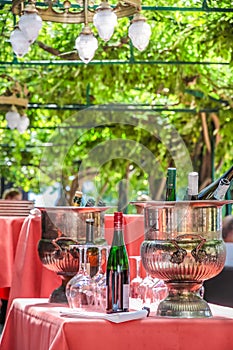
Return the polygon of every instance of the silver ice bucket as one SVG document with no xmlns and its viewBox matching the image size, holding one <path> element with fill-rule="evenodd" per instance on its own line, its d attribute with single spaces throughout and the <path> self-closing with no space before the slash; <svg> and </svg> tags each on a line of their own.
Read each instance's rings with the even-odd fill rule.
<svg viewBox="0 0 233 350">
<path fill-rule="evenodd" d="M 207 302 L 202 298 L 203 282 L 213 277 L 220 273 L 224 266 L 226 254 L 225 245 L 222 239 L 222 206 L 231 201 L 191 201 L 169 202 L 160 202 L 153 201 L 149 202 L 133 202 L 133 204 L 144 206 L 145 239 L 141 246 L 141 252 L 142 262 L 146 271 L 154 277 L 164 280 L 168 287 L 169 292 L 167 297 L 158 305 L 157 316 L 184 317 L 208 317 L 212 316 L 210 308 Z"/>
<path fill-rule="evenodd" d="M 79 250 L 74 247 L 74 245 L 81 244 L 85 244 L 86 236 L 86 219 L 94 219 L 94 244 L 99 245 L 105 245 L 106 241 L 104 235 L 104 212 L 110 207 L 46 207 L 44 208 L 39 208 L 41 212 L 41 220 L 42 227 L 41 238 L 38 244 L 38 251 L 39 257 L 43 265 L 48 269 L 54 271 L 57 275 L 61 277 L 62 282 L 61 286 L 53 291 L 50 296 L 49 301 L 55 303 L 67 303 L 67 299 L 65 291 L 68 281 L 77 273 L 79 266 Z"/>
</svg>

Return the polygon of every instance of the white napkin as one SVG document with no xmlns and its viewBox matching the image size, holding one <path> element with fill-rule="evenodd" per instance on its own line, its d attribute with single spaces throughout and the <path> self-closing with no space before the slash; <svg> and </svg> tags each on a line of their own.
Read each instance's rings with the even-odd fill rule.
<svg viewBox="0 0 233 350">
<path fill-rule="evenodd" d="M 98 319 L 102 319 L 107 320 L 111 322 L 118 323 L 125 322 L 133 320 L 140 319 L 144 318 L 148 316 L 148 312 L 147 308 L 142 310 L 117 313 L 108 314 L 104 313 L 87 311 L 82 311 L 70 310 L 65 312 L 61 311 L 60 315 L 63 317 L 76 318 L 81 318 Z"/>
</svg>

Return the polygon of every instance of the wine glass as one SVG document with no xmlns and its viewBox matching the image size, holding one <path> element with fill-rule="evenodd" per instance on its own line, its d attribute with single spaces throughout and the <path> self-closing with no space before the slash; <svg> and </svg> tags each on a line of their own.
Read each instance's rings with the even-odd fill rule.
<svg viewBox="0 0 233 350">
<path fill-rule="evenodd" d="M 89 246 L 84 244 L 83 249 L 84 253 L 83 256 L 84 258 L 82 272 L 82 276 L 76 280 L 74 284 L 71 285 L 70 290 L 70 294 L 71 304 L 73 308 L 78 309 L 92 309 L 95 301 L 94 299 L 95 291 L 95 283 L 88 273 L 87 268 L 87 250 Z"/>
<path fill-rule="evenodd" d="M 141 276 L 141 271 L 140 266 L 141 260 L 141 256 L 131 256 L 128 258 L 135 260 L 136 262 L 136 275 L 130 282 L 130 300 L 132 305 L 130 306 L 134 309 L 141 309 L 142 303 L 141 295 L 141 291 L 139 287 L 143 280 Z"/>
<path fill-rule="evenodd" d="M 97 272 L 92 278 L 95 283 L 98 283 L 105 275 L 105 273 L 103 269 L 103 266 L 105 262 L 107 254 L 107 251 L 104 255 L 104 250 L 107 250 L 107 248 L 102 246 L 98 246 L 98 258 L 99 256 L 98 265 L 98 270 Z"/>
<path fill-rule="evenodd" d="M 146 277 L 142 280 L 138 287 L 139 293 L 142 300 L 143 306 L 145 306 L 149 307 L 153 301 L 153 294 L 152 289 L 154 285 L 156 282 L 156 280 L 154 278 L 153 279 L 149 273 L 146 273 Z"/>
<path fill-rule="evenodd" d="M 74 277 L 69 280 L 66 286 L 66 296 L 68 301 L 69 307 L 72 307 L 72 299 L 70 296 L 70 292 L 71 288 L 77 281 L 83 277 L 83 268 L 82 259 L 83 245 L 74 245 L 70 246 L 71 249 L 76 250 L 78 249 L 79 253 L 79 268 L 77 273 Z"/>
<path fill-rule="evenodd" d="M 99 311 L 106 311 L 106 272 L 105 272 L 103 267 L 106 265 L 108 257 L 110 246 L 99 246 L 99 268 L 97 274 L 92 278 L 95 283 L 95 309 Z M 105 266 L 105 270 L 106 270 L 106 268 Z"/>
<path fill-rule="evenodd" d="M 154 279 L 155 282 L 152 288 L 152 292 L 151 311 L 151 315 L 156 314 L 158 306 L 161 301 L 167 297 L 168 293 L 168 288 L 164 281 L 160 279 Z"/>
</svg>

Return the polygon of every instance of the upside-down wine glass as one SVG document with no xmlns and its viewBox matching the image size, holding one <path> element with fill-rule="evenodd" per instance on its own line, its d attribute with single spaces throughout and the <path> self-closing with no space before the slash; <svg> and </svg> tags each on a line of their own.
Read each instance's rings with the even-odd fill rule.
<svg viewBox="0 0 233 350">
<path fill-rule="evenodd" d="M 71 304 L 73 308 L 78 309 L 90 309 L 93 307 L 95 299 L 95 283 L 91 277 L 90 276 L 87 270 L 87 250 L 89 246 L 84 244 L 83 249 L 84 253 L 83 270 L 82 277 L 77 279 L 75 283 L 70 287 L 70 294 Z"/>
<path fill-rule="evenodd" d="M 74 249 L 78 249 L 79 253 L 79 268 L 77 273 L 73 278 L 69 280 L 66 286 L 66 295 L 68 302 L 70 308 L 72 308 L 72 299 L 70 296 L 70 292 L 71 288 L 77 281 L 83 277 L 83 267 L 82 254 L 84 246 L 82 245 L 72 245 L 71 248 Z"/>
<path fill-rule="evenodd" d="M 150 306 L 153 301 L 153 294 L 152 289 L 157 280 L 156 278 L 156 280 L 148 273 L 146 273 L 146 277 L 143 279 L 139 285 L 138 289 L 139 291 L 140 297 L 142 300 L 143 306 L 145 306 L 150 307 Z"/>
<path fill-rule="evenodd" d="M 131 304 L 132 309 L 141 309 L 142 303 L 141 292 L 139 287 L 143 280 L 141 276 L 141 270 L 140 266 L 141 260 L 141 256 L 130 256 L 129 258 L 136 261 L 136 276 L 131 280 L 130 285 L 130 299 L 132 306 Z"/>
<path fill-rule="evenodd" d="M 93 279 L 95 283 L 95 309 L 98 311 L 105 312 L 106 310 L 106 265 L 108 257 L 110 246 L 99 246 L 99 269 L 97 273 L 93 278 Z M 105 264 L 105 272 L 103 267 Z"/>
</svg>

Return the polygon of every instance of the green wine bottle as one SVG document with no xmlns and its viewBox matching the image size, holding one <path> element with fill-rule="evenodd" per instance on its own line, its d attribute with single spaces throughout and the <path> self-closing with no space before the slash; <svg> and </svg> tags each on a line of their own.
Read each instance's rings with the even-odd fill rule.
<svg viewBox="0 0 233 350">
<path fill-rule="evenodd" d="M 222 178 L 219 183 L 216 189 L 209 191 L 211 192 L 206 192 L 204 196 L 201 197 L 199 193 L 198 198 L 200 200 L 223 200 L 225 197 L 226 193 L 230 186 L 230 182 L 228 179 Z"/>
<path fill-rule="evenodd" d="M 176 168 L 168 168 L 167 172 L 166 187 L 166 201 L 176 201 Z"/>
<path fill-rule="evenodd" d="M 232 181 L 233 177 L 233 165 L 229 170 L 224 173 L 223 175 L 206 187 L 199 192 L 197 198 L 198 196 L 198 200 L 212 200 L 219 199 L 219 195 L 216 192 L 217 189 L 221 191 L 222 191 L 221 187 L 218 189 L 220 183 L 223 178 L 225 180 L 221 183 L 224 184 L 229 187 L 227 188 L 228 187 L 223 188 L 226 190 L 225 193 L 225 195 L 227 191 L 230 186 L 230 182 Z M 229 181 L 229 184 L 226 183 L 227 180 Z M 223 196 L 221 193 L 220 197 L 222 198 Z"/>
<path fill-rule="evenodd" d="M 124 240 L 123 229 L 123 212 L 114 212 L 114 233 L 112 242 L 107 263 L 106 276 L 107 298 L 107 304 L 106 309 L 107 313 L 126 312 L 129 310 L 129 289 L 130 277 L 128 256 Z"/>
</svg>

